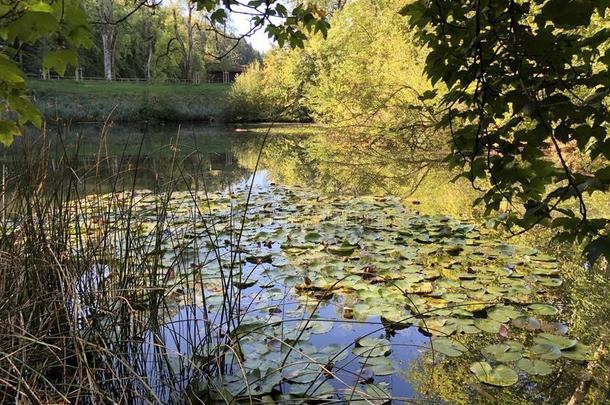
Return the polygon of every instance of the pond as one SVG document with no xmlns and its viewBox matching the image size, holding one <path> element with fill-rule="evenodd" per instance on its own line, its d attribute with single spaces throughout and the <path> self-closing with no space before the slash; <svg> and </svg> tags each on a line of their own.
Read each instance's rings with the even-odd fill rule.
<svg viewBox="0 0 610 405">
<path fill-rule="evenodd" d="M 577 264 L 559 260 L 528 240 L 508 241 L 480 220 L 468 205 L 457 204 L 457 212 L 437 211 L 442 204 L 426 204 L 426 200 L 464 200 L 469 191 L 453 189 L 457 196 L 442 194 L 450 173 L 421 184 L 418 194 L 427 198 L 407 197 L 392 177 L 371 177 L 366 165 L 346 170 L 315 156 L 322 135 L 311 133 L 311 129 L 287 125 L 267 136 L 265 126 L 242 128 L 192 126 L 152 128 L 83 126 L 62 129 L 51 144 L 53 170 L 69 161 L 77 192 L 66 204 L 72 218 L 70 231 L 74 255 L 89 259 L 76 286 L 82 336 L 95 342 L 102 341 L 118 354 L 111 375 L 133 376 L 131 402 L 276 403 L 563 403 L 591 379 L 590 366 L 598 358 L 600 341 L 571 329 L 578 320 L 579 281 L 563 277 Z M 3 152 L 8 184 L 19 171 L 13 151 Z M 27 136 L 20 144 L 36 145 L 36 136 Z M 109 381 L 109 390 L 119 389 Z"/>
</svg>

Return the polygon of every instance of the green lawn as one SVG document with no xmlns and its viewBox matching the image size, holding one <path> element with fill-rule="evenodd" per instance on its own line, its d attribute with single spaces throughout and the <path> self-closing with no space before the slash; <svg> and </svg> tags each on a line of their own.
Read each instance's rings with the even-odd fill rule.
<svg viewBox="0 0 610 405">
<path fill-rule="evenodd" d="M 27 85 L 30 94 L 39 109 L 47 119 L 61 119 L 76 122 L 104 122 L 109 116 L 112 120 L 124 122 L 156 120 L 161 121 L 223 121 L 227 107 L 227 96 L 231 86 L 226 84 L 206 83 L 197 85 L 191 84 L 130 83 L 122 82 L 51 80 L 50 81 L 28 80 Z"/>
<path fill-rule="evenodd" d="M 119 82 L 93 81 L 51 80 L 46 81 L 38 80 L 28 80 L 27 84 L 28 88 L 37 93 L 65 93 L 94 95 L 101 95 L 105 96 L 112 95 L 151 94 L 164 95 L 187 95 L 191 96 L 205 94 L 209 96 L 225 96 L 230 88 L 230 85 L 218 83 L 190 84 L 175 84 Z"/>
</svg>

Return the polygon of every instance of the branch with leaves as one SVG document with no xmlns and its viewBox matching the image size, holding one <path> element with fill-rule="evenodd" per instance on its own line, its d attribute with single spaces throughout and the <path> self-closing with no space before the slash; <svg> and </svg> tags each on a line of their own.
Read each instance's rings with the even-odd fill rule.
<svg viewBox="0 0 610 405">
<path fill-rule="evenodd" d="M 538 0 L 527 2 L 512 0 L 473 0 L 462 2 L 447 0 L 418 0 L 403 7 L 402 12 L 417 31 L 418 38 L 430 51 L 426 63 L 426 73 L 433 83 L 442 83 L 448 89 L 441 99 L 446 111 L 438 127 L 451 133 L 452 153 L 448 160 L 474 184 L 492 184 L 477 202 L 485 204 L 488 213 L 499 211 L 505 202 L 510 208 L 505 224 L 513 232 L 523 232 L 539 224 L 559 228 L 561 237 L 586 243 L 585 251 L 592 262 L 603 256 L 610 258 L 610 219 L 605 216 L 593 219 L 587 209 L 587 198 L 590 193 L 607 193 L 610 185 L 610 111 L 608 107 L 610 90 L 610 5 L 606 2 L 587 0 Z M 566 163 L 565 145 L 573 145 L 591 163 L 580 167 L 571 167 Z"/>
</svg>

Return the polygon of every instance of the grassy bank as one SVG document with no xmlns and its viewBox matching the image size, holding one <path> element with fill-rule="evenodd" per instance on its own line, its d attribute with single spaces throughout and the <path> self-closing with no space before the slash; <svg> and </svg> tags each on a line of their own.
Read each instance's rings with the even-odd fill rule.
<svg viewBox="0 0 610 405">
<path fill-rule="evenodd" d="M 47 120 L 59 119 L 70 120 L 74 122 L 104 122 L 110 115 L 113 121 L 215 121 L 222 120 L 226 107 L 226 99 L 230 86 L 223 84 L 163 84 L 107 82 L 99 81 L 49 81 L 29 80 L 28 85 L 31 96 Z"/>
</svg>

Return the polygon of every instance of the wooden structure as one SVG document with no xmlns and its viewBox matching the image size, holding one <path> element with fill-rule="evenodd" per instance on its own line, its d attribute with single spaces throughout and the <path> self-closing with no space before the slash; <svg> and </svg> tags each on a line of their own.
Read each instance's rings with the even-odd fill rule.
<svg viewBox="0 0 610 405">
<path fill-rule="evenodd" d="M 207 81 L 213 83 L 233 83 L 238 75 L 245 71 L 245 66 L 241 65 L 233 66 L 226 66 L 223 64 L 208 64 L 206 67 L 207 77 Z"/>
</svg>

